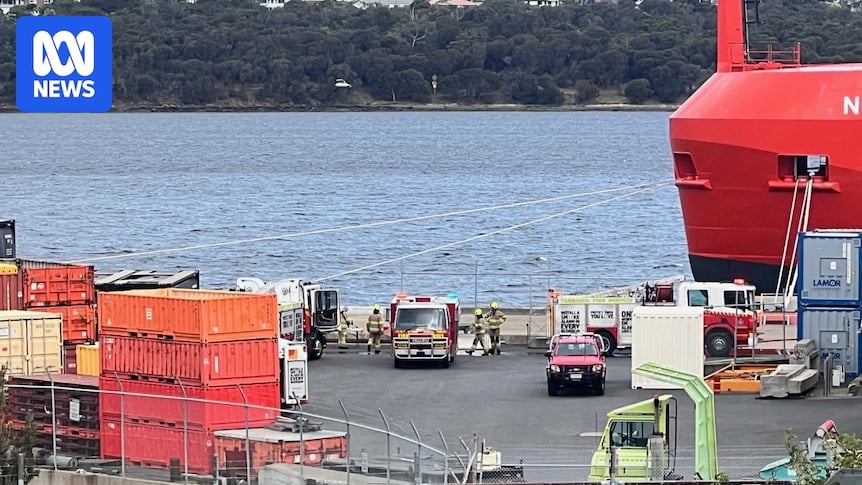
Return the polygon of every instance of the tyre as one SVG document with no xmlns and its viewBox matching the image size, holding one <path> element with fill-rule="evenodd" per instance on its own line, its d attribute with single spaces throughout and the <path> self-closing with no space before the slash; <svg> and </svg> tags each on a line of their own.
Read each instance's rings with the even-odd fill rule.
<svg viewBox="0 0 862 485">
<path fill-rule="evenodd" d="M 706 342 L 707 351 L 710 356 L 721 357 L 726 357 L 730 356 L 733 348 L 733 336 L 725 330 L 716 330 L 711 332 L 707 335 Z"/>
<path fill-rule="evenodd" d="M 604 395 L 605 391 L 605 379 L 601 380 L 599 384 L 595 385 L 593 389 L 593 393 L 598 396 Z"/>
<path fill-rule="evenodd" d="M 396 358 L 393 359 L 394 367 L 394 368 L 399 369 L 403 367 L 403 365 L 400 359 Z"/>
<path fill-rule="evenodd" d="M 307 338 L 308 354 L 308 360 L 318 360 L 322 358 L 324 351 L 325 346 L 322 340 L 316 334 Z"/>
<path fill-rule="evenodd" d="M 559 392 L 559 391 L 555 383 L 550 379 L 548 379 L 547 382 L 547 391 L 549 396 L 557 396 Z"/>
<path fill-rule="evenodd" d="M 605 330 L 601 330 L 596 332 L 596 334 L 603 338 L 607 344 L 607 349 L 605 353 L 606 356 L 612 356 L 615 351 L 617 347 L 617 342 L 615 337 L 609 332 Z"/>
</svg>

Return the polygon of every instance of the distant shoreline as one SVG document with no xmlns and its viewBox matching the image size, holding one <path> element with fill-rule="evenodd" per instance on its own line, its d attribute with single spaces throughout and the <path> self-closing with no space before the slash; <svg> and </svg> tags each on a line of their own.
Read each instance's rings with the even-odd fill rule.
<svg viewBox="0 0 862 485">
<path fill-rule="evenodd" d="M 191 113 L 195 112 L 208 113 L 255 113 L 278 112 L 401 112 L 405 111 L 428 112 L 450 111 L 455 112 L 484 112 L 488 111 L 511 112 L 534 112 L 607 111 L 630 112 L 671 112 L 677 109 L 679 105 L 655 104 L 636 105 L 632 104 L 601 104 L 558 106 L 549 106 L 506 104 L 481 105 L 439 104 L 399 103 L 397 104 L 383 104 L 344 106 L 292 106 L 260 105 L 256 106 L 208 105 L 119 105 L 112 108 L 111 113 L 140 113 L 145 112 L 168 113 Z M 0 113 L 14 113 L 19 112 L 14 105 L 0 104 Z"/>
</svg>

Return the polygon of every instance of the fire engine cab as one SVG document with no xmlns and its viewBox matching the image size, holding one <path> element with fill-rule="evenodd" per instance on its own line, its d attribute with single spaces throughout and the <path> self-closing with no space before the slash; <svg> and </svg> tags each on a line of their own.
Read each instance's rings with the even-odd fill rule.
<svg viewBox="0 0 862 485">
<path fill-rule="evenodd" d="M 394 368 L 400 368 L 405 361 L 416 361 L 435 362 L 447 369 L 453 361 L 457 352 L 457 341 L 460 316 L 460 302 L 456 294 L 444 297 L 434 296 L 410 296 L 399 292 L 390 303 L 390 327 L 394 364 Z"/>
<path fill-rule="evenodd" d="M 686 281 L 650 286 L 645 284 L 642 305 L 663 305 L 681 307 L 704 307 L 704 330 L 705 346 L 709 355 L 723 357 L 731 355 L 734 345 L 746 345 L 756 332 L 755 295 L 755 286 L 745 284 L 745 280 L 736 280 L 732 283 L 722 282 L 706 282 Z"/>
<path fill-rule="evenodd" d="M 314 284 L 296 279 L 286 279 L 273 282 L 266 282 L 258 278 L 243 277 L 237 279 L 236 290 L 257 293 L 275 293 L 277 297 L 281 337 L 291 342 L 304 342 L 307 346 L 308 360 L 316 360 L 321 358 L 327 345 L 325 334 L 338 330 L 339 293 L 337 289 L 325 288 L 319 284 Z"/>
</svg>

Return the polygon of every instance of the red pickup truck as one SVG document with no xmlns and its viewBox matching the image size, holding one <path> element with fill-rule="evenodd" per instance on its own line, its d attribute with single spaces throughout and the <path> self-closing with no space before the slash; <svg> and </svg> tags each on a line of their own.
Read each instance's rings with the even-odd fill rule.
<svg viewBox="0 0 862 485">
<path fill-rule="evenodd" d="M 593 334 L 558 334 L 551 339 L 550 348 L 545 354 L 548 359 L 546 369 L 548 396 L 557 396 L 561 390 L 570 389 L 589 389 L 596 395 L 604 395 L 607 370 L 604 356 L 606 343 L 601 337 Z"/>
</svg>

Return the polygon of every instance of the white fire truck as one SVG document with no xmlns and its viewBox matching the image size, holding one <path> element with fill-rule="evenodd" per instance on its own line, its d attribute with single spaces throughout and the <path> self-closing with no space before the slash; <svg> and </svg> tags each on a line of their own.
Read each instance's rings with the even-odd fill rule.
<svg viewBox="0 0 862 485">
<path fill-rule="evenodd" d="M 709 356 L 724 357 L 731 355 L 734 345 L 747 345 L 756 331 L 756 318 L 754 312 L 754 287 L 741 281 L 730 283 L 684 281 L 644 287 L 645 293 L 641 299 L 634 297 L 608 297 L 566 296 L 554 291 L 549 293 L 549 316 L 552 320 L 550 328 L 555 332 L 577 334 L 588 332 L 597 334 L 606 341 L 609 355 L 617 349 L 630 348 L 632 341 L 632 316 L 635 305 L 656 305 L 682 307 L 704 307 L 704 332 L 705 350 Z"/>
<path fill-rule="evenodd" d="M 258 278 L 245 277 L 237 279 L 236 290 L 257 293 L 275 293 L 277 297 L 281 337 L 292 342 L 304 342 L 307 346 L 308 360 L 316 360 L 321 358 L 327 345 L 325 334 L 338 330 L 339 295 L 338 290 L 295 279 L 286 279 L 273 282 L 266 282 Z"/>
<path fill-rule="evenodd" d="M 279 342 L 280 376 L 281 404 L 282 410 L 289 410 L 299 405 L 307 404 L 309 399 L 308 392 L 307 361 L 308 356 L 306 343 L 291 341 L 280 337 Z"/>
<path fill-rule="evenodd" d="M 419 361 L 436 362 L 446 368 L 453 362 L 457 353 L 458 339 L 458 329 L 460 317 L 460 301 L 456 295 L 449 295 L 445 297 L 425 296 L 410 296 L 399 292 L 390 303 L 390 326 L 394 363 L 395 368 L 400 368 L 404 361 Z"/>
</svg>

